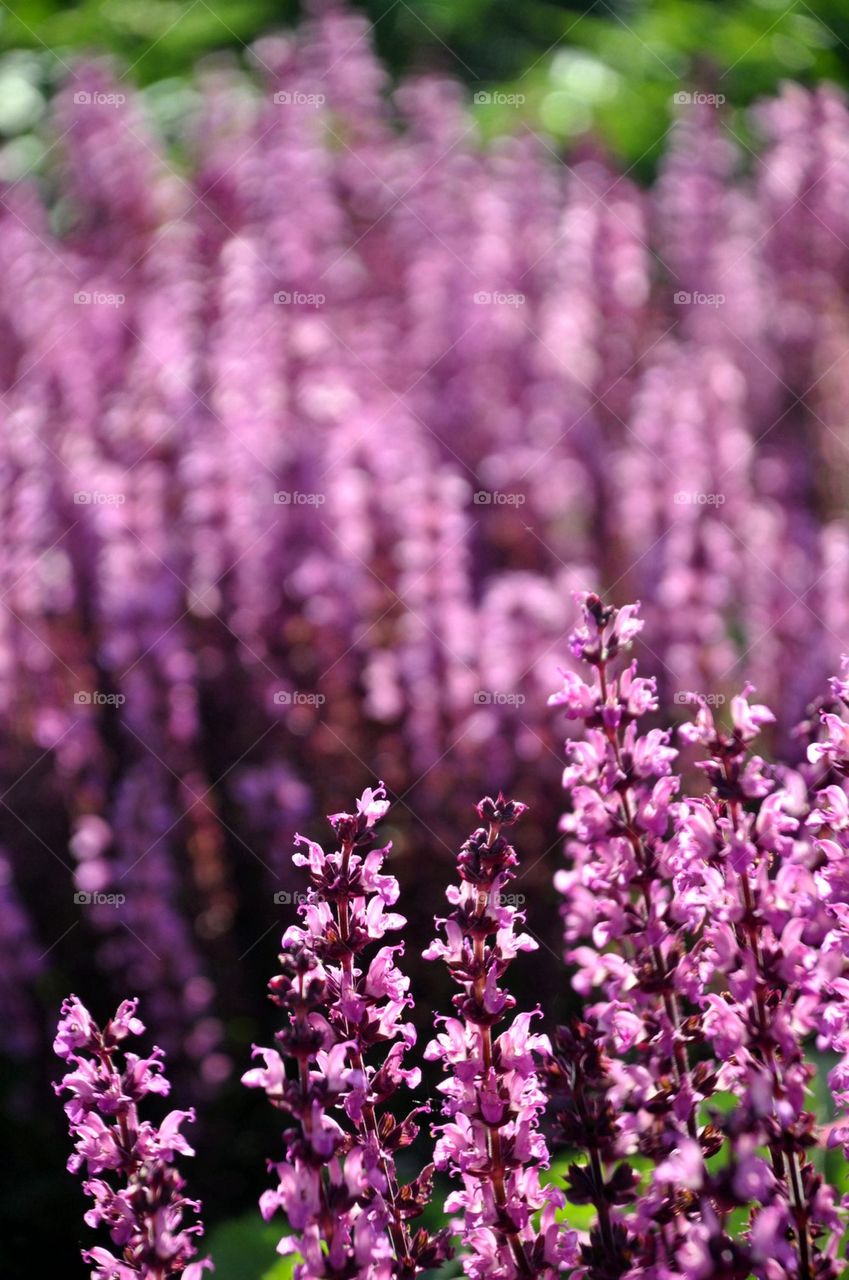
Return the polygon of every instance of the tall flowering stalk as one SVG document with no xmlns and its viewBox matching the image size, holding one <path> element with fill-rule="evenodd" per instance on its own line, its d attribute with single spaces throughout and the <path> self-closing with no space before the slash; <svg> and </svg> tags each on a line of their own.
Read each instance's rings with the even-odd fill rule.
<svg viewBox="0 0 849 1280">
<path fill-rule="evenodd" d="M 482 823 L 462 846 L 456 863 L 461 885 L 448 888 L 447 897 L 454 909 L 442 923 L 446 938 L 433 941 L 424 958 L 444 961 L 460 989 L 453 1002 L 459 1016 L 442 1019 L 445 1029 L 427 1046 L 425 1057 L 444 1062 L 450 1077 L 440 1085 L 447 1123 L 439 1127 L 435 1164 L 461 1180 L 463 1188 L 449 1195 L 445 1210 L 461 1214 L 456 1224 L 468 1251 L 463 1260 L 465 1273 L 475 1280 L 555 1275 L 572 1260 L 575 1235 L 557 1223 L 554 1212 L 564 1203 L 561 1192 L 541 1182 L 541 1173 L 548 1165 L 548 1150 L 538 1122 L 545 1100 L 538 1076 L 538 1056 L 550 1052 L 548 1037 L 530 1032 L 532 1014 L 523 1011 L 495 1038 L 492 1031 L 515 1006 L 515 1001 L 500 984 L 517 951 L 537 949 L 531 936 L 516 930 L 524 918 L 504 893 L 515 874 L 516 852 L 503 833 L 521 817 L 527 806 L 499 797 L 483 799 L 476 808 Z"/>
<path fill-rule="evenodd" d="M 626 1274 L 637 1254 L 638 1242 L 627 1218 L 616 1209 L 637 1199 L 639 1181 L 631 1166 L 621 1159 L 622 1136 L 613 1101 L 612 1066 L 603 1049 L 604 1034 L 590 1022 L 574 1019 L 568 1026 L 557 1029 L 552 1052 L 545 1064 L 545 1083 L 555 1116 L 555 1137 L 567 1150 L 586 1154 L 586 1164 L 571 1163 L 567 1169 L 566 1192 L 570 1204 L 592 1204 L 596 1210 L 596 1222 L 587 1242 L 581 1245 L 580 1260 L 588 1278 L 617 1277 Z"/>
<path fill-rule="evenodd" d="M 566 899 L 563 908 L 568 959 L 579 967 L 574 986 L 584 997 L 600 986 L 605 999 L 588 1011 L 619 1058 L 638 1048 L 640 1061 L 623 1069 L 617 1093 L 634 1111 L 625 1123 L 642 1153 L 659 1162 L 685 1138 L 696 1139 L 698 1086 L 691 1071 L 687 1049 L 694 1033 L 686 1018 L 677 975 L 682 946 L 671 910 L 668 839 L 671 827 L 671 804 L 680 786 L 671 769 L 678 753 L 670 746 L 670 731 L 644 727 L 644 717 L 657 710 L 656 681 L 639 677 L 634 661 L 618 673 L 611 668 L 642 628 L 637 605 L 615 610 L 590 593 L 579 597 L 584 619 L 569 639 L 571 651 L 592 672 L 589 682 L 573 672 L 564 672 L 562 689 L 548 699 L 586 727 L 582 739 L 567 743 L 568 762 L 563 777 L 570 802 L 562 821 L 572 867 L 558 875 L 557 884 Z"/>
<path fill-rule="evenodd" d="M 200 1205 L 184 1196 L 185 1182 L 174 1166 L 175 1157 L 195 1154 L 179 1131 L 184 1121 L 194 1119 L 193 1111 L 172 1110 L 158 1127 L 139 1117 L 138 1106 L 148 1095 L 167 1095 L 171 1087 L 164 1073 L 163 1052 L 155 1047 L 147 1059 L 121 1049 L 122 1041 L 145 1030 L 136 1013 L 137 1000 L 125 1000 L 101 1031 L 77 996 L 70 996 L 64 1003 L 53 1049 L 70 1067 L 55 1091 L 72 1095 L 64 1106 L 76 1144 L 67 1166 L 72 1173 L 86 1172 L 84 1188 L 95 1204 L 84 1216 L 89 1227 L 105 1227 L 118 1254 L 99 1246 L 83 1251 L 83 1258 L 92 1264 L 92 1280 L 166 1280 L 177 1275 L 184 1280 L 199 1280 L 204 1270 L 213 1266 L 209 1259 L 196 1260 L 196 1237 L 202 1234 L 202 1224 L 183 1225 L 186 1213 L 199 1213 Z"/>
<path fill-rule="evenodd" d="M 681 807 L 677 832 L 682 861 L 676 879 L 683 915 L 696 903 L 701 922 L 699 950 L 683 962 L 684 975 L 702 1009 L 704 1034 L 722 1064 L 717 1076 L 719 1087 L 733 1090 L 739 1101 L 733 1123 L 723 1125 L 735 1148 L 736 1180 L 765 1205 L 752 1230 L 752 1262 L 757 1274 L 770 1274 L 776 1260 L 802 1277 L 836 1275 L 834 1254 L 843 1228 L 832 1195 L 806 1156 L 816 1142 L 815 1117 L 805 1106 L 807 1086 L 814 1069 L 804 1061 L 803 1040 L 818 1026 L 821 996 L 830 965 L 820 965 L 815 941 L 817 922 L 812 918 L 810 932 L 798 908 L 798 895 L 815 864 L 810 843 L 801 843 L 796 801 L 761 758 L 749 751 L 761 727 L 774 719 L 766 707 L 748 702 L 748 690 L 731 701 L 731 732 L 718 727 L 708 706 L 701 707 L 695 723 L 681 727 L 684 739 L 707 748 L 710 758 L 700 763 L 712 786 L 706 798 Z M 770 1153 L 769 1166 L 757 1152 L 764 1148 Z"/>
<path fill-rule="evenodd" d="M 565 780 L 571 801 L 564 822 L 573 867 L 560 875 L 569 958 L 579 967 L 574 986 L 585 995 L 598 985 L 606 998 L 586 1011 L 592 1025 L 559 1033 L 549 1074 L 564 1138 L 588 1153 L 587 1166 L 571 1168 L 567 1190 L 571 1200 L 596 1204 L 598 1224 L 581 1252 L 590 1278 L 635 1274 L 695 1277 L 833 1277 L 844 1227 L 833 1193 L 806 1155 L 819 1140 L 805 1094 L 814 1068 L 804 1061 L 804 1039 L 817 1030 L 823 1043 L 845 1050 L 846 948 L 837 898 L 847 882 L 842 848 L 811 840 L 804 825 L 805 787 L 800 776 L 770 767 L 749 748 L 773 714 L 743 694 L 731 700 L 729 729 L 719 726 L 705 702 L 680 735 L 687 744 L 706 747 L 707 794 L 676 803 L 669 734 L 653 728 L 641 737 L 636 722 L 657 707 L 652 683 L 640 679 L 634 663 L 616 675 L 609 666 L 641 629 L 634 607 L 617 611 L 588 594 L 581 598 L 585 621 L 572 638 L 572 653 L 595 669 L 592 683 L 566 672 L 563 691 L 552 698 L 587 725 L 583 740 L 570 744 Z M 848 803 L 842 787 L 829 786 L 807 827 L 840 826 Z M 811 748 L 812 760 L 837 757 L 848 736 L 840 717 L 825 716 L 829 742 Z M 654 1165 L 642 1186 L 622 1164 L 609 1177 L 605 1168 L 636 1150 Z M 723 1112 L 708 1101 L 720 1089 L 732 1094 L 736 1104 Z M 614 1205 L 635 1198 L 634 1213 L 614 1218 Z M 734 1227 L 733 1213 L 748 1209 L 746 1228 Z M 839 1067 L 832 1080 L 840 1099 L 843 1080 Z"/>
<path fill-rule="evenodd" d="M 365 950 L 405 924 L 404 917 L 386 910 L 398 900 L 398 881 L 381 870 L 390 846 L 373 850 L 374 826 L 389 807 L 382 784 L 362 795 L 355 814 L 339 813 L 328 816 L 339 846 L 329 855 L 315 842 L 296 837 L 309 852 L 294 854 L 294 863 L 309 869 L 311 886 L 302 910 L 305 924 L 289 926 L 284 935 L 280 974 L 270 982 L 271 998 L 286 1014 L 289 1022 L 277 1035 L 279 1049 L 254 1048 L 266 1065 L 246 1072 L 243 1083 L 265 1089 L 273 1104 L 291 1115 L 295 1124 L 284 1132 L 286 1159 L 275 1166 L 279 1187 L 262 1195 L 261 1208 L 267 1220 L 279 1209 L 286 1213 L 294 1235 L 281 1239 L 279 1252 L 300 1254 L 295 1280 L 320 1277 L 372 1280 L 412 1277 L 448 1256 L 447 1233 L 431 1238 L 424 1229 L 411 1234 L 409 1222 L 420 1214 L 428 1198 L 432 1169 L 425 1169 L 410 1185 L 399 1184 L 394 1152 L 412 1142 L 418 1131 L 417 1108 L 399 1122 L 385 1106 L 401 1086 L 414 1087 L 420 1080 L 419 1069 L 404 1067 L 404 1053 L 416 1041 L 412 1025 L 401 1020 L 410 1002 L 407 980 L 394 963 L 404 944 L 382 945 L 366 963 Z M 379 1066 L 367 1060 L 381 1046 Z"/>
<path fill-rule="evenodd" d="M 590 592 L 578 596 L 583 620 L 570 637 L 570 652 L 592 672 L 589 681 L 572 672 L 563 672 L 563 688 L 548 700 L 585 725 L 582 740 L 567 743 L 568 761 L 563 780 L 570 800 L 562 821 L 572 866 L 555 881 L 563 893 L 567 958 L 577 966 L 574 988 L 586 998 L 598 987 L 605 998 L 585 1010 L 593 1032 L 559 1033 L 555 1058 L 560 1083 L 572 1080 L 577 1092 L 558 1116 L 565 1133 L 587 1152 L 587 1166 L 570 1168 L 566 1195 L 574 1202 L 595 1204 L 597 1223 L 581 1253 L 591 1280 L 625 1274 L 637 1260 L 675 1274 L 676 1256 L 690 1234 L 686 1201 L 670 1196 L 669 1181 L 681 1182 L 681 1153 L 700 1169 L 717 1147 L 713 1131 L 699 1128 L 697 1103 L 713 1089 L 709 1063 L 691 1067 L 691 1047 L 700 1038 L 678 971 L 686 944 L 673 913 L 669 882 L 672 803 L 681 783 L 672 771 L 678 753 L 670 746 L 671 732 L 644 724 L 658 706 L 655 679 L 640 677 L 635 661 L 620 670 L 617 662 L 643 627 L 638 604 L 615 610 Z M 637 1179 L 627 1162 L 610 1169 L 614 1161 L 635 1153 L 651 1161 L 652 1173 L 636 1194 Z M 638 1201 L 629 1220 L 617 1214 L 617 1206 Z M 618 1116 L 615 1126 L 607 1125 L 608 1105 Z"/>
<path fill-rule="evenodd" d="M 818 907 L 817 917 L 809 928 L 819 927 L 810 939 L 817 948 L 818 970 L 823 977 L 822 1002 L 819 1013 L 818 1044 L 840 1054 L 840 1061 L 830 1072 L 829 1081 L 834 1098 L 842 1113 L 829 1135 L 829 1146 L 841 1146 L 845 1157 L 849 1158 L 849 1027 L 849 856 L 849 796 L 845 787 L 849 772 L 849 722 L 845 716 L 849 705 L 849 658 L 844 657 L 842 675 L 831 680 L 833 699 L 821 713 L 820 740 L 808 745 L 808 758 L 817 771 L 819 786 L 814 793 L 814 807 L 807 820 L 817 857 L 813 865 L 812 883 L 807 887 L 806 904 L 810 917 Z"/>
</svg>

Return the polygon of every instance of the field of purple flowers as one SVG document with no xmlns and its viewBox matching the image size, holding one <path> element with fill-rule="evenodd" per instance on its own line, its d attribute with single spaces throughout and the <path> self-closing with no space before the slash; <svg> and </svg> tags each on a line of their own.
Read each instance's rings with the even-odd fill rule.
<svg viewBox="0 0 849 1280">
<path fill-rule="evenodd" d="M 531 132 L 482 143 L 460 88 L 445 79 L 411 80 L 390 92 L 361 20 L 335 9 L 253 49 L 251 72 L 199 67 L 188 114 L 159 132 L 116 71 L 94 61 L 73 69 L 54 99 L 41 165 L 0 190 L 0 743 L 0 1042 L 2 1106 L 25 1171 L 0 1220 L 0 1254 L 21 1269 L 39 1216 L 56 1222 L 56 1271 L 108 1280 L 203 1275 L 196 1192 L 219 1223 L 245 1213 L 258 1191 L 285 1260 L 267 1275 L 374 1280 L 440 1275 L 828 1280 L 842 1273 L 849 1026 L 849 682 L 840 662 L 849 641 L 849 107 L 836 90 L 787 87 L 736 136 L 710 98 L 681 107 L 656 182 L 643 190 L 589 144 L 571 156 Z M 61 1004 L 62 1093 L 91 1207 L 61 1174 L 68 1153 L 53 1044 Z M 223 1280 L 262 1280 L 264 1270 L 229 1269 L 215 1256 Z M 191 1107 L 202 1160 L 188 1160 Z"/>
</svg>

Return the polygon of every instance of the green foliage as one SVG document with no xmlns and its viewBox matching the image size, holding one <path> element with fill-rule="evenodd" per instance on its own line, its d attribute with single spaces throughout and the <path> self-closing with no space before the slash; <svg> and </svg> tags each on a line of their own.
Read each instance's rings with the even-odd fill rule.
<svg viewBox="0 0 849 1280">
<path fill-rule="evenodd" d="M 746 145 L 745 126 L 738 113 L 761 96 L 774 92 L 788 78 L 814 83 L 828 78 L 845 84 L 849 81 L 849 9 L 830 0 L 789 5 L 771 0 L 728 0 L 720 5 L 707 0 L 657 0 L 614 7 L 603 4 L 578 20 L 564 20 L 563 39 L 552 54 L 513 80 L 508 88 L 525 96 L 522 112 L 557 138 L 571 139 L 590 130 L 601 136 L 613 152 L 629 161 L 643 177 L 649 174 L 664 148 L 666 134 L 676 115 L 675 94 L 713 94 Z"/>
<path fill-rule="evenodd" d="M 674 93 L 700 91 L 724 96 L 733 129 L 744 129 L 739 111 L 789 77 L 811 83 L 826 79 L 849 85 L 849 8 L 840 0 L 570 0 L 403 0 L 352 0 L 369 18 L 376 47 L 395 75 L 409 70 L 441 70 L 464 79 L 473 93 L 509 98 L 481 102 L 475 107 L 485 136 L 528 125 L 551 136 L 555 144 L 592 132 L 641 176 L 650 175 L 675 115 Z M 136 82 L 145 85 L 188 74 L 201 56 L 228 49 L 240 56 L 256 36 L 299 20 L 298 0 L 85 0 L 69 5 L 57 0 L 23 0 L 14 7 L 0 5 L 0 51 L 29 50 L 40 55 L 49 77 L 58 78 L 74 55 L 91 50 L 112 54 Z M 19 78 L 10 89 L 0 68 L 0 133 L 17 134 L 16 120 L 39 105 Z"/>
<path fill-rule="evenodd" d="M 208 1234 L 206 1247 L 215 1264 L 215 1280 L 290 1280 L 294 1265 L 294 1258 L 280 1258 L 276 1253 L 276 1245 L 281 1235 L 280 1223 L 265 1223 L 257 1210 L 220 1225 Z"/>
<path fill-rule="evenodd" d="M 290 1280 L 294 1267 L 294 1258 L 279 1258 L 272 1267 L 261 1276 L 260 1280 Z"/>
<path fill-rule="evenodd" d="M 60 65 L 76 53 L 93 50 L 113 54 L 123 63 L 131 67 L 133 79 L 143 84 L 175 74 L 187 73 L 199 57 L 217 49 L 241 48 L 263 30 L 293 20 L 295 4 L 270 0 L 167 0 L 86 0 L 69 6 L 58 0 L 23 0 L 13 8 L 3 6 L 0 27 L 0 48 L 26 48 L 50 53 Z"/>
</svg>

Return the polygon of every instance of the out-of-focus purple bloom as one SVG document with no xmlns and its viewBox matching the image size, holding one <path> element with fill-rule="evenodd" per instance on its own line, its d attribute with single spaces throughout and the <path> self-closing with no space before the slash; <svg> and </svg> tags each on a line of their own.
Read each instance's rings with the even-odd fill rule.
<svg viewBox="0 0 849 1280">
<path fill-rule="evenodd" d="M 33 934 L 31 921 L 16 892 L 11 861 L 4 850 L 0 849 L 0 1015 L 6 1028 L 4 1050 L 14 1058 L 27 1058 L 33 1054 L 39 1042 L 39 1027 L 31 995 L 31 985 L 45 967 L 44 957 L 40 955 Z"/>
</svg>

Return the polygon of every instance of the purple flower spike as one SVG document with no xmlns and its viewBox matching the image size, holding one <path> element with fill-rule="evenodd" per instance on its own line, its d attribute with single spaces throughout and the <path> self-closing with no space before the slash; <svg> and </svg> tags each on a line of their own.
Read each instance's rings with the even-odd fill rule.
<svg viewBox="0 0 849 1280">
<path fill-rule="evenodd" d="M 653 729 L 641 733 L 641 719 L 657 709 L 654 680 L 639 677 L 635 661 L 615 675 L 610 666 L 630 645 L 642 626 L 635 605 L 616 611 L 590 592 L 578 597 L 584 619 L 570 639 L 570 650 L 591 668 L 590 680 L 565 672 L 563 689 L 548 700 L 585 724 L 583 739 L 567 743 L 568 761 L 563 780 L 571 803 L 562 823 L 572 866 L 555 880 L 565 899 L 563 910 L 568 959 L 579 968 L 573 984 L 584 997 L 600 986 L 605 999 L 587 1009 L 612 1056 L 620 1057 L 638 1048 L 641 1065 L 624 1067 L 617 1092 L 638 1110 L 650 1103 L 651 1124 L 632 1116 L 629 1121 L 643 1153 L 659 1161 L 684 1138 L 697 1138 L 696 1109 L 699 1093 L 690 1071 L 687 1048 L 693 1032 L 685 1021 L 676 973 L 680 953 L 668 890 L 670 810 L 680 782 L 670 773 L 678 752 L 669 746 L 670 732 Z M 663 1105 L 650 1097 L 651 1076 L 664 1082 Z"/>
<path fill-rule="evenodd" d="M 830 1192 L 806 1156 L 816 1142 L 814 1114 L 804 1104 L 814 1068 L 804 1062 L 803 1039 L 825 1023 L 819 1011 L 835 959 L 815 946 L 820 922 L 798 914 L 801 894 L 810 883 L 811 848 L 801 837 L 797 799 L 776 770 L 750 751 L 751 744 L 773 716 L 766 707 L 749 704 L 749 686 L 730 702 L 730 731 L 717 726 L 710 710 L 701 708 L 695 724 L 682 726 L 681 737 L 706 748 L 710 757 L 699 764 L 712 786 L 704 800 L 679 806 L 676 842 L 680 862 L 676 878 L 684 917 L 690 900 L 701 918 L 699 951 L 686 958 L 680 970 L 702 1009 L 704 1038 L 717 1057 L 717 1085 L 736 1094 L 739 1102 L 732 1121 L 724 1126 L 731 1148 L 731 1191 L 742 1200 L 753 1200 L 765 1206 L 749 1236 L 755 1274 L 834 1277 L 833 1248 L 843 1230 Z"/>
<path fill-rule="evenodd" d="M 424 958 L 443 960 L 461 990 L 453 999 L 459 1016 L 442 1019 L 443 1030 L 424 1051 L 427 1059 L 444 1062 L 450 1076 L 439 1086 L 445 1097 L 443 1112 L 449 1122 L 437 1127 L 436 1166 L 449 1172 L 463 1184 L 446 1201 L 446 1211 L 460 1214 L 455 1224 L 467 1251 L 463 1259 L 465 1273 L 474 1280 L 515 1280 L 520 1277 L 557 1275 L 574 1261 L 575 1233 L 556 1223 L 555 1212 L 563 1203 L 563 1194 L 540 1179 L 548 1164 L 548 1150 L 538 1122 L 545 1100 L 537 1073 L 538 1059 L 551 1051 L 547 1036 L 531 1032 L 531 1013 L 522 1012 L 495 1038 L 492 1030 L 513 1008 L 516 1002 L 499 984 L 516 951 L 536 949 L 537 943 L 518 930 L 524 919 L 503 892 L 513 877 L 518 856 L 501 831 L 519 820 L 527 806 L 499 797 L 482 799 L 476 810 L 485 825 L 473 832 L 458 854 L 459 887 L 450 887 L 446 895 L 455 910 L 442 922 L 445 938 L 433 941 Z"/>
<path fill-rule="evenodd" d="M 184 1196 L 185 1182 L 174 1167 L 175 1157 L 195 1154 L 179 1131 L 184 1121 L 194 1119 L 193 1111 L 170 1111 L 159 1127 L 139 1118 L 138 1106 L 148 1094 L 167 1095 L 171 1087 L 164 1074 L 163 1052 L 155 1047 L 148 1059 L 120 1049 L 121 1041 L 145 1031 L 136 1014 L 137 1000 L 125 1000 L 102 1031 L 76 995 L 65 1000 L 53 1049 L 70 1068 L 55 1091 L 72 1095 L 64 1106 L 76 1145 L 68 1164 L 69 1171 L 86 1173 L 84 1188 L 94 1203 L 84 1219 L 91 1228 L 106 1227 L 115 1252 L 100 1246 L 83 1251 L 83 1258 L 92 1265 L 92 1280 L 163 1280 L 176 1275 L 185 1280 L 200 1280 L 204 1270 L 213 1268 L 210 1258 L 196 1259 L 196 1238 L 203 1233 L 202 1224 L 182 1225 L 186 1212 L 199 1213 L 200 1205 Z"/>
<path fill-rule="evenodd" d="M 569 671 L 552 702 L 585 725 L 582 739 L 567 744 L 565 832 L 571 867 L 560 875 L 568 959 L 578 968 L 573 985 L 583 997 L 600 988 L 602 999 L 586 1008 L 583 1021 L 558 1032 L 546 1076 L 563 1145 L 587 1155 L 567 1170 L 567 1200 L 596 1207 L 596 1224 L 581 1245 L 581 1275 L 591 1280 L 621 1277 L 835 1280 L 844 1222 L 832 1192 L 806 1154 L 820 1139 L 805 1102 L 814 1068 L 804 1061 L 803 1041 L 816 1032 L 823 1047 L 847 1051 L 847 942 L 843 918 L 849 880 L 842 830 L 849 830 L 844 722 L 829 709 L 823 716 L 824 741 L 810 745 L 809 759 L 827 773 L 811 815 L 803 776 L 769 766 L 750 750 L 758 734 L 775 719 L 767 707 L 749 702 L 750 686 L 730 701 L 726 729 L 703 698 L 693 723 L 680 727 L 681 741 L 707 750 L 697 767 L 708 781 L 707 793 L 678 802 L 669 732 L 639 724 L 657 709 L 653 682 L 638 677 L 636 665 L 612 667 L 640 627 L 634 608 L 615 611 L 590 594 L 580 598 L 585 620 L 570 642 L 573 654 L 592 668 L 589 681 Z M 848 1073 L 839 1066 L 830 1081 L 841 1106 Z M 643 1179 L 627 1161 L 634 1154 L 650 1162 Z M 710 1101 L 720 1090 L 733 1101 L 720 1110 Z M 833 1143 L 844 1140 L 840 1123 L 830 1131 Z M 733 1215 L 746 1210 L 746 1226 L 735 1225 Z"/>
<path fill-rule="evenodd" d="M 410 1232 L 409 1223 L 422 1213 L 430 1195 L 431 1166 L 409 1185 L 399 1185 L 394 1156 L 397 1150 L 410 1144 L 418 1133 L 417 1108 L 399 1123 L 383 1106 L 402 1087 L 415 1087 L 421 1078 L 418 1069 L 404 1067 L 404 1053 L 415 1041 L 414 1029 L 402 1019 L 411 1001 L 408 980 L 394 963 L 404 944 L 380 945 L 366 962 L 365 950 L 405 924 L 405 918 L 389 910 L 400 895 L 397 880 L 381 871 L 390 846 L 373 850 L 374 827 L 390 807 L 382 784 L 363 793 L 355 814 L 337 813 L 328 817 L 340 846 L 329 855 L 316 843 L 297 836 L 294 863 L 308 870 L 311 887 L 301 908 L 304 924 L 290 926 L 284 934 L 280 973 L 270 983 L 271 998 L 286 1014 L 289 1022 L 277 1035 L 279 1049 L 254 1049 L 265 1064 L 244 1074 L 243 1084 L 265 1089 L 272 1104 L 290 1114 L 296 1123 L 283 1133 L 287 1159 L 275 1166 L 278 1188 L 263 1195 L 260 1208 L 267 1219 L 280 1209 L 287 1215 L 294 1234 L 280 1241 L 279 1252 L 299 1254 L 294 1280 L 332 1277 L 336 1280 L 405 1280 L 437 1265 L 450 1254 L 447 1233 Z M 370 1061 L 379 1045 L 379 1066 Z"/>
<path fill-rule="evenodd" d="M 819 1046 L 840 1053 L 840 1061 L 831 1071 L 829 1081 L 834 1099 L 842 1114 L 828 1135 L 828 1146 L 842 1146 L 845 1158 L 849 1158 L 849 1041 L 849 835 L 849 798 L 846 781 L 849 776 L 849 721 L 846 717 L 849 701 L 849 658 L 843 657 L 842 676 L 831 679 L 835 707 L 821 712 L 821 740 L 809 745 L 808 756 L 818 773 L 814 807 L 807 820 L 807 826 L 813 834 L 817 858 L 814 890 L 822 905 L 816 972 L 822 976 L 822 1000 L 818 1015 Z"/>
</svg>

